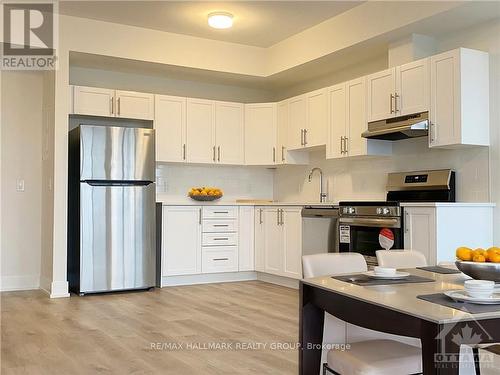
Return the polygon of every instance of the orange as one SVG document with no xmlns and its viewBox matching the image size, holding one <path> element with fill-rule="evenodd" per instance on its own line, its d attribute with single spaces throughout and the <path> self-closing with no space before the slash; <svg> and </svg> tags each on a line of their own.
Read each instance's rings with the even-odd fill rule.
<svg viewBox="0 0 500 375">
<path fill-rule="evenodd" d="M 475 254 L 473 257 L 473 262 L 484 262 L 486 261 L 486 257 L 483 255 L 479 254 Z"/>
<path fill-rule="evenodd" d="M 496 263 L 500 263 L 500 253 L 498 253 L 491 255 L 490 253 L 488 256 L 488 260 L 491 262 Z"/>
<path fill-rule="evenodd" d="M 478 255 L 482 255 L 486 257 L 487 252 L 485 252 L 487 251 L 481 248 L 476 248 L 478 249 L 473 250 L 473 256 Z"/>
<path fill-rule="evenodd" d="M 463 261 L 471 261 L 473 256 L 473 253 L 472 249 L 465 247 L 460 247 L 456 249 L 456 257 Z"/>
</svg>

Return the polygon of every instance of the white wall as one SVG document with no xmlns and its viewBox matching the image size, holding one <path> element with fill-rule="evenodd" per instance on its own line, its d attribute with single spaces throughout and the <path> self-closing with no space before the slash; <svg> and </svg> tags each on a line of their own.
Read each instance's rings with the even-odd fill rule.
<svg viewBox="0 0 500 375">
<path fill-rule="evenodd" d="M 158 198 L 175 202 L 189 201 L 186 195 L 191 187 L 207 186 L 221 188 L 224 193 L 224 197 L 220 201 L 233 201 L 237 199 L 273 199 L 273 170 L 259 167 L 218 166 L 214 166 L 167 164 L 159 164 L 157 167 L 157 186 Z"/>
<path fill-rule="evenodd" d="M 1 157 L 2 161 L 1 170 L 1 234 L 1 290 L 9 290 L 38 288 L 40 280 L 41 234 L 41 204 L 42 169 L 41 154 L 43 73 L 35 72 L 2 72 L 1 89 L 2 110 L 1 115 Z M 25 179 L 25 192 L 16 192 L 16 179 Z"/>
</svg>

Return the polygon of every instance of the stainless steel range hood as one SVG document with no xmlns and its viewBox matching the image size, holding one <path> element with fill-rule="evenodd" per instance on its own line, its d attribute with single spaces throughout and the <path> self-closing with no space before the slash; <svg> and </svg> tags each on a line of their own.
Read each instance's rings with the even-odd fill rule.
<svg viewBox="0 0 500 375">
<path fill-rule="evenodd" d="M 392 141 L 397 140 L 419 137 L 427 136 L 429 125 L 428 112 L 418 113 L 384 120 L 376 121 L 368 123 L 368 130 L 362 133 L 363 137 L 371 139 L 388 140 Z"/>
</svg>

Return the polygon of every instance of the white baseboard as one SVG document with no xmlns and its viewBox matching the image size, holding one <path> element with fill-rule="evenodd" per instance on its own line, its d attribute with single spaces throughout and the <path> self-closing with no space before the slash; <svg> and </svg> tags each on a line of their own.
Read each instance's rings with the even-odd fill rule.
<svg viewBox="0 0 500 375">
<path fill-rule="evenodd" d="M 51 286 L 52 282 L 51 278 L 48 277 L 40 276 L 40 289 L 49 295 L 51 294 Z"/>
<path fill-rule="evenodd" d="M 299 288 L 299 280 L 291 278 L 274 275 L 266 273 L 258 272 L 257 273 L 257 280 L 258 280 L 278 285 L 290 288 L 297 289 Z"/>
<path fill-rule="evenodd" d="M 252 271 L 247 271 L 245 272 L 238 272 L 220 273 L 206 274 L 175 276 L 162 277 L 162 287 L 171 286 L 191 285 L 212 283 L 231 282 L 257 280 L 256 272 Z"/>
<path fill-rule="evenodd" d="M 50 298 L 61 298 L 70 297 L 70 295 L 68 291 L 68 282 L 66 281 L 53 281 L 51 284 Z"/>
<path fill-rule="evenodd" d="M 27 276 L 2 276 L 1 279 L 0 291 L 15 291 L 28 290 L 39 289 L 40 283 L 40 275 L 29 275 Z"/>
</svg>

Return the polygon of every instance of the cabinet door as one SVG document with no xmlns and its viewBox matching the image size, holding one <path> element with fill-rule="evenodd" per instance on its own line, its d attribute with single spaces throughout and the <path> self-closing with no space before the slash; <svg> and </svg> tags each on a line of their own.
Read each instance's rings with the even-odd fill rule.
<svg viewBox="0 0 500 375">
<path fill-rule="evenodd" d="M 216 126 L 215 134 L 217 150 L 217 162 L 223 164 L 244 164 L 244 105 L 239 103 L 225 102 L 216 102 L 215 120 Z"/>
<path fill-rule="evenodd" d="M 347 120 L 346 111 L 347 109 L 345 83 L 344 83 L 330 87 L 328 91 L 329 105 L 329 124 L 327 150 L 327 158 L 339 158 L 344 156 L 344 138 L 346 135 L 346 126 Z"/>
<path fill-rule="evenodd" d="M 273 165 L 277 159 L 276 140 L 277 133 L 276 122 L 276 103 L 261 103 L 259 104 L 249 104 L 245 105 L 245 162 L 249 165 Z"/>
<path fill-rule="evenodd" d="M 277 160 L 276 164 L 285 164 L 287 161 L 287 135 L 289 120 L 289 104 L 287 100 L 277 103 L 277 149 L 278 153 Z"/>
<path fill-rule="evenodd" d="M 186 98 L 170 96 L 155 95 L 155 117 L 154 124 L 156 132 L 156 157 L 157 161 L 168 162 L 182 162 L 186 160 L 186 144 L 185 140 L 186 136 Z"/>
<path fill-rule="evenodd" d="M 265 272 L 277 275 L 283 275 L 283 232 L 282 227 L 278 222 L 279 218 L 278 216 L 278 208 L 265 208 L 263 214 L 264 228 L 265 232 L 264 241 L 264 268 Z"/>
<path fill-rule="evenodd" d="M 347 107 L 346 111 L 347 117 L 347 124 L 348 132 L 345 149 L 346 153 L 351 156 L 367 155 L 367 139 L 363 138 L 361 134 L 367 130 L 366 112 L 365 107 L 366 101 L 365 78 L 360 78 L 346 83 L 346 103 Z"/>
<path fill-rule="evenodd" d="M 325 145 L 326 143 L 328 120 L 328 106 L 327 89 L 321 89 L 306 94 L 306 110 L 307 118 L 306 123 L 307 125 L 304 137 L 304 145 L 307 147 L 311 147 Z"/>
<path fill-rule="evenodd" d="M 126 91 L 122 91 L 116 90 L 116 117 L 135 119 L 154 120 L 154 95 L 145 93 Z"/>
<path fill-rule="evenodd" d="M 395 67 L 387 70 L 370 75 L 366 78 L 367 90 L 367 118 L 369 122 L 390 118 L 395 116 L 394 103 L 394 96 L 396 91 L 395 72 Z"/>
<path fill-rule="evenodd" d="M 430 63 L 431 77 L 431 93 L 430 118 L 431 122 L 430 126 L 429 141 L 430 146 L 439 146 L 456 144 L 460 143 L 460 100 L 459 95 L 460 85 L 459 58 L 458 49 L 431 57 Z"/>
<path fill-rule="evenodd" d="M 303 147 L 303 131 L 306 127 L 306 120 L 307 122 L 306 113 L 306 100 L 305 96 L 300 96 L 289 99 L 289 122 L 287 138 L 288 138 L 288 149 L 291 150 L 295 149 L 299 149 Z"/>
<path fill-rule="evenodd" d="M 397 116 L 411 114 L 428 111 L 430 106 L 430 82 L 429 59 L 427 58 L 403 65 L 396 68 L 396 88 L 397 96 L 395 100 L 395 108 Z"/>
<path fill-rule="evenodd" d="M 264 208 L 260 207 L 261 208 L 255 208 L 254 222 L 255 224 L 254 244 L 255 248 L 255 270 L 261 272 L 265 272 L 265 237 L 264 214 Z"/>
<path fill-rule="evenodd" d="M 290 277 L 298 279 L 302 279 L 302 263 L 301 259 L 302 255 L 302 224 L 301 209 L 295 208 L 284 208 L 282 212 L 283 245 L 283 276 Z"/>
<path fill-rule="evenodd" d="M 238 260 L 239 264 L 238 269 L 240 271 L 251 271 L 255 270 L 255 247 L 254 243 L 255 239 L 255 219 L 254 215 L 255 211 L 254 207 L 239 206 L 239 226 L 238 230 L 239 242 L 238 249 L 239 253 Z"/>
<path fill-rule="evenodd" d="M 106 116 L 108 117 L 115 116 L 114 105 L 114 97 L 115 91 L 107 89 L 81 86 L 73 86 L 73 113 L 76 114 L 98 116 Z"/>
<path fill-rule="evenodd" d="M 187 136 L 186 140 L 187 146 L 187 161 L 193 163 L 212 163 L 216 161 L 215 132 L 215 102 L 210 100 L 196 99 L 188 98 L 186 115 L 187 123 Z"/>
<path fill-rule="evenodd" d="M 201 207 L 195 206 L 169 206 L 163 208 L 162 235 L 162 276 L 184 275 L 201 273 Z"/>
<path fill-rule="evenodd" d="M 427 260 L 428 264 L 432 265 L 436 264 L 437 247 L 436 228 L 436 209 L 432 207 L 404 207 L 404 226 L 405 230 L 404 235 L 404 248 L 410 250 L 415 250 L 423 253 Z"/>
</svg>

